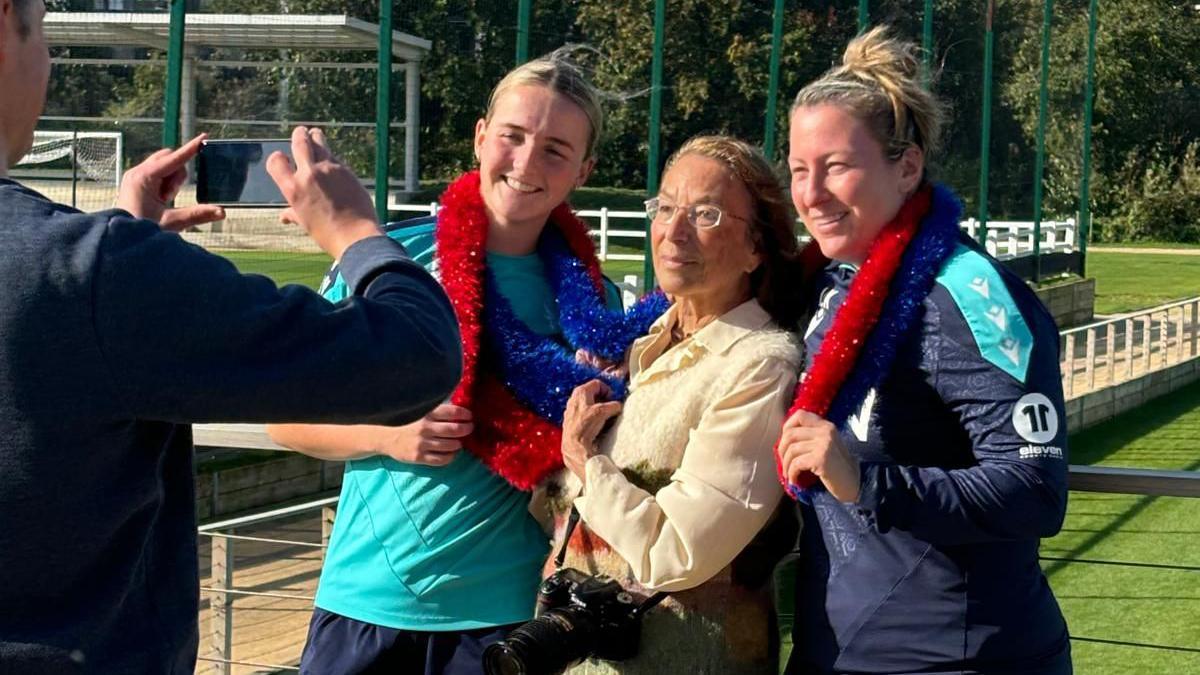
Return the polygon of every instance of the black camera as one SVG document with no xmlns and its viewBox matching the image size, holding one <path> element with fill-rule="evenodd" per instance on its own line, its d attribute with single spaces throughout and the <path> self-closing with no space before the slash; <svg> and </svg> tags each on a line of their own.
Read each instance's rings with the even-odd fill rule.
<svg viewBox="0 0 1200 675">
<path fill-rule="evenodd" d="M 483 653 L 484 668 L 489 675 L 546 675 L 557 674 L 589 657 L 615 661 L 626 660 L 636 655 L 640 642 L 641 616 L 651 602 L 640 604 L 614 580 L 605 576 L 592 576 L 571 568 L 562 568 L 543 581 L 539 590 L 537 617 L 517 628 L 505 639 L 488 646 Z"/>
</svg>

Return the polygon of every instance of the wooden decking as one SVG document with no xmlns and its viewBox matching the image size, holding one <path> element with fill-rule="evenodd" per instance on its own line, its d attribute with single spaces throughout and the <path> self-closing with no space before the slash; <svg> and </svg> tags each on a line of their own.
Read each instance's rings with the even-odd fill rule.
<svg viewBox="0 0 1200 675">
<path fill-rule="evenodd" d="M 263 596 L 234 596 L 232 610 L 233 623 L 231 660 L 263 665 L 231 665 L 228 672 L 239 674 L 289 672 L 272 666 L 297 666 L 304 643 L 312 606 L 311 598 L 315 592 L 320 571 L 323 551 L 318 547 L 231 539 L 234 559 L 232 588 L 244 591 L 292 596 L 308 596 L 304 599 Z M 234 535 L 319 544 L 321 529 L 319 512 L 284 520 L 238 529 Z M 200 647 L 196 673 L 222 673 L 224 665 L 202 660 L 214 655 L 212 603 L 217 596 L 202 589 L 200 599 Z M 211 537 L 203 535 L 199 539 L 201 588 L 213 587 L 212 573 Z"/>
</svg>

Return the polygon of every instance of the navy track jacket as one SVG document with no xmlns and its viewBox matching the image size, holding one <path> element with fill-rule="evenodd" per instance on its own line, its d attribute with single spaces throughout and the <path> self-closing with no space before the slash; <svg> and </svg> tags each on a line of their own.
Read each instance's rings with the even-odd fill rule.
<svg viewBox="0 0 1200 675">
<path fill-rule="evenodd" d="M 299 286 L 278 287 L 265 277 L 239 274 L 232 264 L 119 209 L 89 215 L 54 203 L 14 182 L 0 179 L 0 519 L 0 674 L 190 675 L 196 669 L 199 589 L 191 422 L 296 422 L 403 424 L 421 417 L 449 394 L 461 375 L 461 344 L 451 304 L 436 282 L 387 237 L 370 237 L 348 247 L 340 264 L 355 297 L 336 305 Z"/>
<path fill-rule="evenodd" d="M 842 504 L 822 490 L 800 509 L 803 521 L 796 603 L 795 645 L 789 673 L 1070 673 L 1070 652 L 1066 623 L 1037 561 L 1039 538 L 1054 535 L 1061 526 L 1066 508 L 1067 439 L 1055 323 L 1032 291 L 1024 283 L 964 238 L 946 263 L 924 305 L 923 329 L 900 348 L 891 372 L 866 398 L 842 429 L 841 440 L 861 464 L 862 487 L 857 504 Z M 813 299 L 814 314 L 806 332 L 806 367 L 810 365 L 857 271 L 852 266 L 831 264 Z"/>
</svg>

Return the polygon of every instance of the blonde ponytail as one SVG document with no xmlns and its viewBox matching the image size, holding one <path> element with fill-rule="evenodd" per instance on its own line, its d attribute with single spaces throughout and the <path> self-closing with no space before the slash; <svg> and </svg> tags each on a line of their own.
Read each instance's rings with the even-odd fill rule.
<svg viewBox="0 0 1200 675">
<path fill-rule="evenodd" d="M 889 27 L 879 26 L 853 39 L 847 46 L 840 66 L 834 67 L 817 80 L 805 86 L 797 95 L 791 109 L 828 104 L 842 107 L 866 123 L 891 159 L 896 159 L 909 147 L 919 147 L 927 158 L 937 149 L 945 120 L 945 107 L 925 85 L 918 46 L 891 36 Z"/>
</svg>

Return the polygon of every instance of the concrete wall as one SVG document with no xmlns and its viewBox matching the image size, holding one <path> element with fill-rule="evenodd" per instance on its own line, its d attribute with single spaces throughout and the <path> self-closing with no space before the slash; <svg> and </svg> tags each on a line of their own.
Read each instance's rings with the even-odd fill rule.
<svg viewBox="0 0 1200 675">
<path fill-rule="evenodd" d="M 339 462 L 327 462 L 290 452 L 279 452 L 258 461 L 228 468 L 206 471 L 202 465 L 199 469 L 196 482 L 197 516 L 200 520 L 208 520 L 215 517 L 268 506 L 292 499 L 314 495 L 341 487 L 344 464 Z M 238 452 L 235 448 L 227 452 Z"/>
<path fill-rule="evenodd" d="M 1093 321 L 1095 300 L 1095 278 L 1077 279 L 1059 284 L 1035 289 L 1038 296 L 1051 312 L 1060 330 L 1064 330 L 1087 324 Z"/>
<path fill-rule="evenodd" d="M 1191 360 L 1102 390 L 1089 393 L 1066 402 L 1068 430 L 1077 431 L 1092 426 L 1175 391 L 1200 379 L 1200 358 Z"/>
</svg>

